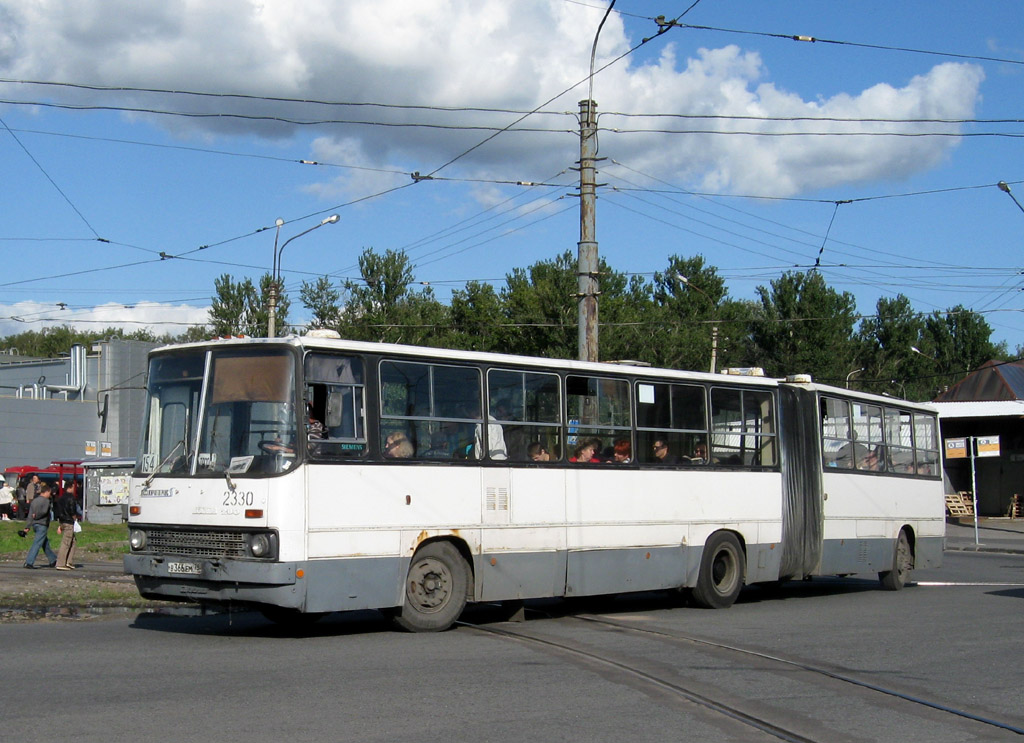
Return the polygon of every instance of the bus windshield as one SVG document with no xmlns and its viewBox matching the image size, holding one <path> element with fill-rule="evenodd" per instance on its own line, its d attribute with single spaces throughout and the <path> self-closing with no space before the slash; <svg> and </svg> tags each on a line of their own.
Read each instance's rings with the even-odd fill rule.
<svg viewBox="0 0 1024 743">
<path fill-rule="evenodd" d="M 291 469 L 296 461 L 298 437 L 295 399 L 294 356 L 286 349 L 266 350 L 223 349 L 207 353 L 201 351 L 171 356 L 157 356 L 151 360 L 148 390 L 149 400 L 142 451 L 139 459 L 140 473 L 145 475 L 276 474 Z"/>
</svg>

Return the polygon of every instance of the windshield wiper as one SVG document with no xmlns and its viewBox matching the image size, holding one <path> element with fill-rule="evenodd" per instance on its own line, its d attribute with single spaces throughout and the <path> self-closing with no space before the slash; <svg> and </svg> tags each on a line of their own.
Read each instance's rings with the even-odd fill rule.
<svg viewBox="0 0 1024 743">
<path fill-rule="evenodd" d="M 185 443 L 185 438 L 177 442 L 160 464 L 155 468 L 153 473 L 144 481 L 144 487 L 148 488 L 154 478 L 167 463 L 169 462 L 176 452 L 179 446 L 183 447 Z"/>
</svg>

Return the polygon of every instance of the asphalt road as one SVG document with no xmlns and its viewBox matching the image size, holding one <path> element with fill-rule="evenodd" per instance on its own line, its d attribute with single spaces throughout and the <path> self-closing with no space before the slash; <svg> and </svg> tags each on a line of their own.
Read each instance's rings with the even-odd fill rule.
<svg viewBox="0 0 1024 743">
<path fill-rule="evenodd" d="M 286 631 L 253 614 L 197 616 L 121 614 L 97 621 L 42 621 L 0 624 L 1 739 L 26 743 L 67 736 L 76 741 L 326 741 L 569 741 L 778 740 L 681 697 L 679 687 L 765 714 L 812 740 L 1020 740 L 1013 732 L 882 699 L 806 671 L 693 643 L 693 638 L 747 648 L 852 675 L 1024 729 L 1020 687 L 1020 620 L 1024 590 L 1024 555 L 947 553 L 942 570 L 916 572 L 916 585 L 895 594 L 878 590 L 875 580 L 831 579 L 788 584 L 776 591 L 747 589 L 734 607 L 724 611 L 699 610 L 662 596 L 646 595 L 578 605 L 555 602 L 531 603 L 526 623 L 507 623 L 487 607 L 468 614 L 468 625 L 440 634 L 400 634 L 376 613 L 333 615 L 305 632 Z"/>
</svg>

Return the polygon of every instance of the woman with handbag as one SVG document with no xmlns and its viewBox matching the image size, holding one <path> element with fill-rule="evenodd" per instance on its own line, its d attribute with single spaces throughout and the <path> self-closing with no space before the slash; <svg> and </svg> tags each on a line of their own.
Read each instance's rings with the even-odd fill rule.
<svg viewBox="0 0 1024 743">
<path fill-rule="evenodd" d="M 63 494 L 59 497 L 54 505 L 54 511 L 59 523 L 57 531 L 62 537 L 58 552 L 56 570 L 75 570 L 73 560 L 77 533 L 80 529 L 77 522 L 77 483 L 72 479 L 68 484 Z"/>
</svg>

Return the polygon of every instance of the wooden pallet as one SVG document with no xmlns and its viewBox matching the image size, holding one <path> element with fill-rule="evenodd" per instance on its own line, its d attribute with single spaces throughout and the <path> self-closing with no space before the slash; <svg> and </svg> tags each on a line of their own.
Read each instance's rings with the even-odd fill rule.
<svg viewBox="0 0 1024 743">
<path fill-rule="evenodd" d="M 974 515 L 973 504 L 973 499 L 970 493 L 964 492 L 960 492 L 955 494 L 945 494 L 946 509 L 949 515 L 954 518 L 963 517 L 969 517 Z"/>
<path fill-rule="evenodd" d="M 1007 515 L 1012 519 L 1020 518 L 1024 513 L 1024 506 L 1023 508 L 1019 494 L 1013 494 L 1008 510 Z"/>
</svg>

